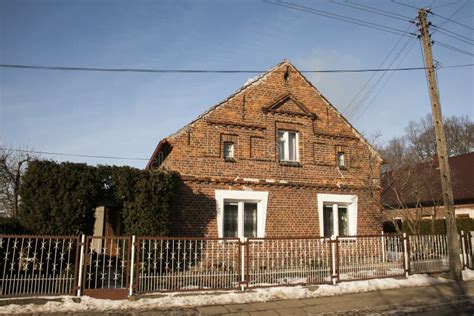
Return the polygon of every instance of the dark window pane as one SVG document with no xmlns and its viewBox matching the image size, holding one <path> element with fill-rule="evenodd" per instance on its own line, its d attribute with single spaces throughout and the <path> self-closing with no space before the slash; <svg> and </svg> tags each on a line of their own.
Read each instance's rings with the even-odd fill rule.
<svg viewBox="0 0 474 316">
<path fill-rule="evenodd" d="M 244 237 L 257 237 L 257 203 L 244 203 Z"/>
<path fill-rule="evenodd" d="M 323 209 L 323 217 L 324 235 L 325 237 L 329 237 L 333 235 L 334 234 L 333 215 L 333 210 L 332 206 L 324 206 Z"/>
<path fill-rule="evenodd" d="M 348 224 L 348 210 L 346 206 L 339 206 L 338 209 L 338 220 L 339 236 L 347 236 L 349 235 Z"/>
<path fill-rule="evenodd" d="M 238 207 L 237 203 L 225 203 L 224 206 L 224 237 L 238 237 Z"/>
<path fill-rule="evenodd" d="M 289 149 L 289 160 L 292 161 L 296 161 L 297 159 L 297 155 L 296 150 L 297 146 L 296 141 L 296 133 L 294 132 L 290 132 L 288 133 Z"/>
</svg>

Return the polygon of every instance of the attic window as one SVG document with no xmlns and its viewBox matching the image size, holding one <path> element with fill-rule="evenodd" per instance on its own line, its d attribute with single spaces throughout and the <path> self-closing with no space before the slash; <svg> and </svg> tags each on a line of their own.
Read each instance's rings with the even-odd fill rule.
<svg viewBox="0 0 474 316">
<path fill-rule="evenodd" d="M 299 162 L 298 143 L 298 132 L 292 131 L 279 130 L 277 135 L 278 153 L 280 162 Z"/>
<path fill-rule="evenodd" d="M 223 149 L 223 153 L 225 161 L 226 160 L 234 160 L 234 143 L 230 142 L 224 142 Z"/>
<path fill-rule="evenodd" d="M 346 167 L 345 157 L 345 153 L 343 152 L 338 152 L 337 155 L 337 165 L 339 169 L 345 169 Z"/>
</svg>

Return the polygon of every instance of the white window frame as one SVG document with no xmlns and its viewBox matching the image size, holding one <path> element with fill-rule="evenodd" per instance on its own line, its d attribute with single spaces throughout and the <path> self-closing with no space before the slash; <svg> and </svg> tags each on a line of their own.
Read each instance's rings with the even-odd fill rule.
<svg viewBox="0 0 474 316">
<path fill-rule="evenodd" d="M 234 151 L 235 147 L 233 142 L 229 142 L 225 141 L 223 144 L 223 153 L 224 159 L 234 159 Z M 230 156 L 227 156 L 226 158 L 226 145 L 230 145 L 231 150 L 230 151 Z"/>
<path fill-rule="evenodd" d="M 299 132 L 295 131 L 279 129 L 278 131 L 277 129 L 277 142 L 280 142 L 280 137 L 279 135 L 281 131 L 283 134 L 284 147 L 283 160 L 280 159 L 280 154 L 278 154 L 278 159 L 279 157 L 280 161 L 287 162 L 299 162 Z M 289 148 L 290 148 L 289 141 L 289 133 L 294 133 L 295 135 L 295 143 L 296 141 L 295 148 L 295 155 L 296 159 L 295 160 L 291 160 L 289 159 L 290 155 Z"/>
<path fill-rule="evenodd" d="M 348 218 L 348 230 L 349 236 L 357 235 L 357 209 L 358 199 L 357 195 L 350 195 L 328 194 L 317 194 L 317 205 L 319 222 L 320 230 L 320 236 L 324 238 L 324 218 L 323 214 L 324 205 L 332 204 L 333 210 L 333 215 L 334 235 L 339 236 L 338 209 L 338 205 L 343 205 L 347 206 Z"/>
<path fill-rule="evenodd" d="M 337 167 L 340 169 L 345 169 L 346 167 L 345 152 L 341 151 L 339 152 L 337 152 L 336 157 Z M 342 164 L 341 163 L 342 160 Z M 342 159 L 341 158 L 342 156 Z"/>
<path fill-rule="evenodd" d="M 229 190 L 215 190 L 215 194 L 217 213 L 217 221 L 218 237 L 223 239 L 224 231 L 223 233 L 224 219 L 224 206 L 225 202 L 239 202 L 238 211 L 238 235 L 241 240 L 244 240 L 244 224 L 243 203 L 248 202 L 257 203 L 257 238 L 261 238 L 265 237 L 265 231 L 267 210 L 268 198 L 268 192 L 264 191 L 251 191 Z"/>
</svg>

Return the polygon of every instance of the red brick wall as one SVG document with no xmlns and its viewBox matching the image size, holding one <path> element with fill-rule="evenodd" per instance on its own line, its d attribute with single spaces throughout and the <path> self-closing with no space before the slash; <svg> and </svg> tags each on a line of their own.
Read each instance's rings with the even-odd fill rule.
<svg viewBox="0 0 474 316">
<path fill-rule="evenodd" d="M 319 234 L 316 193 L 358 194 L 358 234 L 381 232 L 379 199 L 380 189 L 372 190 L 373 197 L 369 197 L 367 185 L 368 181 L 379 187 L 380 160 L 368 158 L 371 151 L 363 139 L 321 95 L 306 80 L 291 64 L 283 63 L 254 83 L 234 95 L 199 119 L 168 139 L 173 148 L 161 166 L 180 172 L 186 180 L 175 201 L 173 218 L 175 234 L 217 236 L 214 189 L 249 189 L 269 192 L 266 236 Z M 276 136 L 278 128 L 299 131 L 299 166 L 286 166 L 279 163 L 276 145 Z M 234 141 L 235 162 L 226 162 L 223 158 L 222 141 Z M 337 170 L 336 165 L 336 150 L 344 150 L 349 167 L 345 170 Z M 276 109 L 264 110 L 288 94 L 293 97 Z M 288 80 L 284 80 L 284 72 L 288 69 Z M 317 119 L 312 118 L 310 114 L 317 114 Z M 302 104 L 302 110 L 297 103 Z"/>
</svg>

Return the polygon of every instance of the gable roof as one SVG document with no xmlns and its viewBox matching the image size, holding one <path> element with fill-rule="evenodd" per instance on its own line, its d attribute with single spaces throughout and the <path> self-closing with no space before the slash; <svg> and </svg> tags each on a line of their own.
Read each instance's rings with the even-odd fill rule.
<svg viewBox="0 0 474 316">
<path fill-rule="evenodd" d="M 407 206 L 415 205 L 418 201 L 426 205 L 431 205 L 435 201 L 442 200 L 442 192 L 439 169 L 439 164 L 437 157 L 431 162 L 427 162 L 418 164 L 406 170 L 397 170 L 384 173 L 382 177 L 382 201 L 384 205 L 395 207 L 399 206 L 398 200 L 394 191 L 390 189 L 390 178 L 393 172 L 398 172 L 406 183 L 403 183 L 403 187 L 397 188 L 403 199 L 403 203 Z M 460 155 L 448 158 L 448 162 L 451 172 L 453 193 L 455 204 L 470 201 L 474 201 L 474 152 L 466 154 Z M 425 183 L 429 181 L 430 185 L 429 189 L 424 189 L 424 185 L 421 187 L 417 185 L 417 181 Z M 412 194 L 413 190 L 419 195 Z M 405 175 L 410 171 L 411 175 Z"/>
<path fill-rule="evenodd" d="M 291 63 L 286 59 L 260 75 L 248 80 L 245 84 L 228 97 L 219 103 L 211 107 L 192 121 L 184 126 L 174 133 L 165 138 L 158 144 L 145 168 L 148 169 L 151 161 L 155 158 L 156 153 L 159 152 L 160 146 L 164 141 L 168 142 L 169 139 L 173 139 L 185 131 L 194 124 L 219 107 L 243 92 L 250 87 L 264 80 L 267 75 L 275 71 L 279 68 L 285 65 L 287 66 L 287 70 L 290 67 L 305 80 L 308 84 L 321 98 L 328 106 L 334 110 L 337 114 L 352 130 L 361 141 L 368 146 L 371 151 L 380 162 L 383 162 L 383 158 L 380 154 L 365 138 L 337 109 L 302 73 Z M 310 113 L 308 109 L 303 105 L 304 108 Z"/>
</svg>

